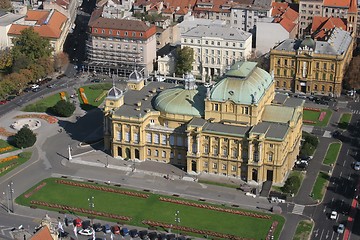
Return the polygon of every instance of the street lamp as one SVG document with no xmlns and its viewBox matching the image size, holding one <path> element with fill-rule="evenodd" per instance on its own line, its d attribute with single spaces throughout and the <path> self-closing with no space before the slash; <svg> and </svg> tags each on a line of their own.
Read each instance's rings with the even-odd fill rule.
<svg viewBox="0 0 360 240">
<path fill-rule="evenodd" d="M 176 226 L 177 230 L 177 239 L 179 235 L 178 225 L 180 224 L 180 218 L 179 213 L 181 213 L 177 210 L 175 213 L 175 223 L 177 227 Z"/>
<path fill-rule="evenodd" d="M 8 185 L 8 190 L 10 195 L 11 207 L 11 212 L 14 213 L 13 197 L 14 190 L 13 187 L 13 183 L 11 180 Z"/>
<path fill-rule="evenodd" d="M 8 213 L 10 213 L 9 198 L 7 190 L 6 192 L 3 192 L 4 200 L 6 197 L 7 205 L 7 209 Z"/>
<path fill-rule="evenodd" d="M 94 207 L 94 197 L 92 196 L 91 195 L 89 199 L 88 197 L 89 207 L 92 211 Z M 91 217 L 91 224 L 93 224 L 93 216 L 89 216 Z"/>
</svg>

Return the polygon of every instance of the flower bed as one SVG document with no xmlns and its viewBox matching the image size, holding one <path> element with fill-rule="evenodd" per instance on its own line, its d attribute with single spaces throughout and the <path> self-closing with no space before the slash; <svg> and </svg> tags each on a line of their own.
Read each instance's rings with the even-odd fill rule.
<svg viewBox="0 0 360 240">
<path fill-rule="evenodd" d="M 202 230 L 189 227 L 182 226 L 165 223 L 161 222 L 146 220 L 142 221 L 142 223 L 153 227 L 159 227 L 167 229 L 175 229 L 184 232 L 188 232 L 195 233 L 201 235 L 205 235 L 212 236 L 218 238 L 236 240 L 246 240 L 249 238 L 244 238 L 229 234 L 225 234 L 207 230 Z"/>
<path fill-rule="evenodd" d="M 15 133 L 10 132 L 5 129 L 6 128 L 0 127 L 0 135 L 7 137 L 9 137 L 15 135 Z"/>
<path fill-rule="evenodd" d="M 108 91 L 106 91 L 106 90 L 102 92 L 95 100 L 95 102 L 97 102 L 101 100 L 107 93 Z"/>
<path fill-rule="evenodd" d="M 274 221 L 271 226 L 267 235 L 265 239 L 267 240 L 271 240 L 273 239 L 272 237 L 275 231 L 278 224 L 278 222 L 276 221 Z"/>
<path fill-rule="evenodd" d="M 25 198 L 28 198 L 38 191 L 46 185 L 46 182 L 43 182 L 43 183 L 39 185 L 34 189 L 30 192 L 24 195 Z"/>
<path fill-rule="evenodd" d="M 85 93 L 83 88 L 79 88 L 80 95 L 82 100 L 84 104 L 89 104 L 88 100 Z"/>
<path fill-rule="evenodd" d="M 60 94 L 61 99 L 66 101 L 67 100 L 66 95 L 66 94 L 67 93 L 63 92 L 58 93 Z"/>
<path fill-rule="evenodd" d="M 302 109 L 310 111 L 321 112 L 321 109 L 315 108 L 305 107 Z"/>
<path fill-rule="evenodd" d="M 11 156 L 4 158 L 0 159 L 0 163 L 8 162 L 9 161 L 19 158 L 17 155 L 13 155 L 15 156 Z"/>
<path fill-rule="evenodd" d="M 10 164 L 1 168 L 0 169 L 0 174 L 6 171 L 14 166 L 16 166 L 17 162 L 14 162 Z"/>
<path fill-rule="evenodd" d="M 11 150 L 14 148 L 12 146 L 8 146 L 6 147 L 0 148 L 0 153 L 6 152 Z"/>
<path fill-rule="evenodd" d="M 95 190 L 107 192 L 116 193 L 122 194 L 130 196 L 143 198 L 147 198 L 151 195 L 135 192 L 127 191 L 111 188 L 103 186 L 99 186 L 88 184 L 75 182 L 63 180 L 56 180 L 55 182 L 59 184 L 63 184 L 73 186 L 79 187 L 92 189 Z"/>
<path fill-rule="evenodd" d="M 316 122 L 311 120 L 303 120 L 303 123 L 312 124 L 316 124 Z"/>
<path fill-rule="evenodd" d="M 55 119 L 55 117 L 44 114 L 27 114 L 23 115 L 19 115 L 14 118 L 37 118 L 42 119 L 46 121 L 51 124 L 57 123 L 58 121 L 56 117 Z"/>
<path fill-rule="evenodd" d="M 65 210 L 73 212 L 81 213 L 86 214 L 93 216 L 98 216 L 108 218 L 125 221 L 130 221 L 131 219 L 130 217 L 109 213 L 96 211 L 88 209 L 82 208 L 73 207 L 65 205 L 49 203 L 41 201 L 30 201 L 30 202 L 31 205 L 35 205 L 47 207 L 57 209 Z"/>
<path fill-rule="evenodd" d="M 160 202 L 161 201 L 173 203 L 183 205 L 201 208 L 212 210 L 216 211 L 229 213 L 234 214 L 242 215 L 244 216 L 257 218 L 264 219 L 270 219 L 270 217 L 269 215 L 265 215 L 249 212 L 242 211 L 231 209 L 223 208 L 215 206 L 204 204 L 196 203 L 180 200 L 162 197 L 159 197 Z"/>
<path fill-rule="evenodd" d="M 323 111 L 322 113 L 321 111 L 319 118 L 318 119 L 319 121 L 323 121 L 327 113 Z"/>
</svg>

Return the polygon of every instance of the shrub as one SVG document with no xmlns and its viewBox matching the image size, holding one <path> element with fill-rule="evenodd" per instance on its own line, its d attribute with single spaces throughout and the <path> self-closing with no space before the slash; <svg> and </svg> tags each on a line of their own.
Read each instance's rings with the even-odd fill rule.
<svg viewBox="0 0 360 240">
<path fill-rule="evenodd" d="M 25 148 L 30 147 L 34 145 L 36 141 L 36 136 L 33 132 L 33 131 L 28 128 L 26 125 L 18 131 L 14 136 L 14 144 L 19 148 Z"/>
<path fill-rule="evenodd" d="M 298 189 L 299 189 L 301 184 L 301 180 L 299 176 L 295 175 L 289 177 L 286 181 L 282 189 L 283 192 L 291 194 L 292 193 L 297 193 Z"/>
<path fill-rule="evenodd" d="M 63 117 L 70 117 L 73 113 L 75 110 L 75 106 L 74 104 L 64 100 L 61 100 L 56 103 L 56 104 L 52 109 L 53 113 L 58 116 Z"/>
<path fill-rule="evenodd" d="M 315 148 L 313 149 L 317 148 L 319 142 L 317 137 L 311 134 L 304 132 L 303 133 L 303 137 L 305 141 L 305 143 L 308 143 L 310 144 Z"/>
</svg>

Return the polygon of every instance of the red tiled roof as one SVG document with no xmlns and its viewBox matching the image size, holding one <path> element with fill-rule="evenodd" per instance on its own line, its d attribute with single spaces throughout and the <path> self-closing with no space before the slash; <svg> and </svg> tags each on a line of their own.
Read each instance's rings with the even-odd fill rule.
<svg viewBox="0 0 360 240">
<path fill-rule="evenodd" d="M 50 232 L 49 228 L 46 226 L 44 226 L 31 237 L 30 240 L 53 240 L 53 239 Z"/>
<path fill-rule="evenodd" d="M 311 29 L 314 39 L 322 39 L 327 36 L 330 31 L 334 28 L 336 27 L 341 29 L 346 30 L 346 24 L 347 24 L 345 19 L 331 17 L 327 17 L 315 16 L 313 18 Z"/>
<path fill-rule="evenodd" d="M 278 23 L 285 29 L 289 32 L 291 32 L 297 24 L 297 20 L 299 15 L 298 13 L 289 7 L 288 3 L 286 3 L 274 2 L 272 5 L 273 9 L 272 10 L 272 17 L 274 17 L 274 21 L 272 22 Z"/>
<path fill-rule="evenodd" d="M 52 10 L 28 10 L 25 19 L 27 21 L 32 21 L 36 22 L 36 25 L 30 26 L 32 25 L 13 24 L 9 30 L 8 35 L 20 35 L 22 30 L 27 29 L 25 28 L 33 27 L 35 32 L 39 33 L 40 36 L 47 38 L 58 38 L 61 36 L 63 24 L 67 22 L 67 17 L 61 13 L 56 10 L 54 10 L 48 21 L 49 22 L 45 22 Z"/>
<path fill-rule="evenodd" d="M 220 12 L 225 13 L 230 12 L 229 6 L 230 8 L 232 5 L 236 5 L 237 4 L 228 0 L 197 0 L 196 4 L 194 8 L 194 12 Z M 200 5 L 205 5 L 201 7 L 197 7 Z"/>
<path fill-rule="evenodd" d="M 167 13 L 171 13 L 175 12 L 177 14 L 183 15 L 187 14 L 189 10 L 191 10 L 194 6 L 196 2 L 196 0 L 164 0 L 166 1 L 160 0 L 138 0 L 133 4 L 136 6 L 149 6 L 149 4 L 151 8 L 155 5 L 162 1 L 164 2 L 164 6 L 161 10 L 162 12 Z"/>
<path fill-rule="evenodd" d="M 350 5 L 348 12 L 351 13 L 357 13 L 357 0 L 351 0 Z"/>
<path fill-rule="evenodd" d="M 325 6 L 342 7 L 349 7 L 350 5 L 350 1 L 352 0 L 324 0 L 323 5 Z"/>
</svg>

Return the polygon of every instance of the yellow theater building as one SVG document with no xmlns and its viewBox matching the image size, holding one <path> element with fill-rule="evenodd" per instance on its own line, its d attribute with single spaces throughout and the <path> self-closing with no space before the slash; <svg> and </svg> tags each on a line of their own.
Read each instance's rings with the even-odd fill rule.
<svg viewBox="0 0 360 240">
<path fill-rule="evenodd" d="M 132 159 L 157 161 L 172 164 L 183 168 L 190 174 L 215 174 L 239 178 L 252 183 L 261 183 L 268 180 L 276 184 L 283 183 L 294 164 L 300 148 L 303 107 L 303 100 L 290 98 L 283 94 L 276 94 L 274 78 L 267 72 L 259 67 L 253 62 L 236 62 L 225 74 L 221 80 L 211 87 L 197 86 L 194 77 L 190 74 L 186 75 L 182 85 L 162 82 L 147 82 L 136 70 L 130 74 L 125 92 L 113 86 L 109 91 L 105 101 L 104 112 L 104 137 L 105 147 L 116 158 Z"/>
</svg>

